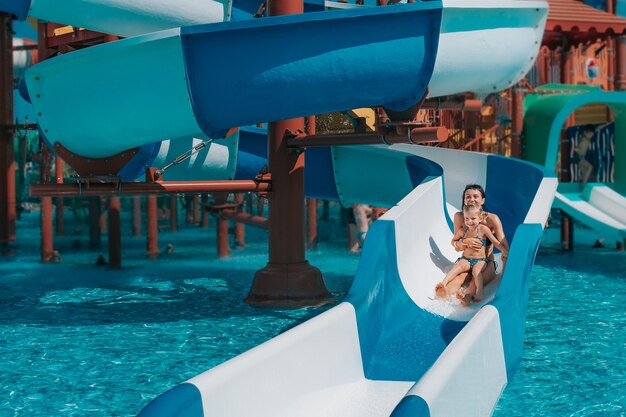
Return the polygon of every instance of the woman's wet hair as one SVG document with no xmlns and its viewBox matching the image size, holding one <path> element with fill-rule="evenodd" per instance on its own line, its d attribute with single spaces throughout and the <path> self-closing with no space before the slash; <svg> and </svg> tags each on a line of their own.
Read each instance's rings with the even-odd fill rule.
<svg viewBox="0 0 626 417">
<path fill-rule="evenodd" d="M 467 184 L 465 188 L 462 195 L 462 205 L 460 206 L 464 207 L 465 203 L 465 195 L 466 191 L 471 190 L 476 190 L 480 192 L 483 199 L 486 199 L 486 195 L 484 190 L 482 186 L 477 184 Z M 482 210 L 486 210 L 486 205 L 484 204 L 483 203 Z"/>
</svg>

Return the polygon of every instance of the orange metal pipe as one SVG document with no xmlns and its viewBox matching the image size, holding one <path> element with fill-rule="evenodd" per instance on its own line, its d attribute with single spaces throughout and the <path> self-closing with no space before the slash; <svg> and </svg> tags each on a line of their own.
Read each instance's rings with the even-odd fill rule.
<svg viewBox="0 0 626 417">
<path fill-rule="evenodd" d="M 140 182 L 132 183 L 111 184 L 95 183 L 83 185 L 75 184 L 31 184 L 30 189 L 30 197 L 55 196 L 87 196 L 120 195 L 163 194 L 188 193 L 215 192 L 265 192 L 270 191 L 270 184 L 266 182 L 258 182 L 251 180 L 220 180 L 216 181 L 180 181 L 145 183 Z"/>
<path fill-rule="evenodd" d="M 245 223 L 237 221 L 235 224 L 235 242 L 241 247 L 245 247 Z M 235 201 L 238 205 L 236 211 L 238 214 L 243 212 L 243 194 L 238 193 L 234 195 Z"/>
<path fill-rule="evenodd" d="M 219 218 L 217 222 L 217 232 L 218 254 L 218 258 L 224 258 L 230 256 L 230 250 L 228 232 L 228 221 L 224 218 Z"/>
<path fill-rule="evenodd" d="M 237 212 L 232 210 L 222 210 L 219 215 L 222 219 L 231 220 L 244 224 L 261 228 L 267 229 L 269 223 L 267 218 L 260 216 L 253 215 L 248 213 L 241 212 Z"/>
<path fill-rule="evenodd" d="M 52 208 L 52 201 L 51 197 L 41 197 L 40 216 L 41 240 L 41 262 L 52 262 L 54 253 L 53 244 Z"/>
<path fill-rule="evenodd" d="M 430 99 L 432 100 L 425 100 L 420 109 L 429 110 L 448 110 L 471 111 L 480 111 L 483 104 L 481 100 L 473 99 L 467 99 L 463 101 L 441 101 Z"/>
</svg>

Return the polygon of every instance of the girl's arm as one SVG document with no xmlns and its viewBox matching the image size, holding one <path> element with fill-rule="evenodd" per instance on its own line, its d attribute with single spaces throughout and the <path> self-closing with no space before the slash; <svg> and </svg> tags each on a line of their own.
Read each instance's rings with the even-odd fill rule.
<svg viewBox="0 0 626 417">
<path fill-rule="evenodd" d="M 502 257 L 504 257 L 508 256 L 508 247 L 504 245 L 503 245 L 501 241 L 497 239 L 488 227 L 484 225 L 481 225 L 480 227 L 483 234 L 486 237 L 502 252 Z"/>
</svg>

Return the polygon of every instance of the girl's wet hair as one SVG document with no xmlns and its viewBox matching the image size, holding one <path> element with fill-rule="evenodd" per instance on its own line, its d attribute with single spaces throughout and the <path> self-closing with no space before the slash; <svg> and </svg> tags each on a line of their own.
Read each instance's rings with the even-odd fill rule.
<svg viewBox="0 0 626 417">
<path fill-rule="evenodd" d="M 482 207 L 478 205 L 472 204 L 465 204 L 467 205 L 463 205 L 463 212 L 468 212 L 473 210 L 477 210 L 480 214 L 483 210 Z"/>
<path fill-rule="evenodd" d="M 462 194 L 462 205 L 460 206 L 464 207 L 465 205 L 465 195 L 466 191 L 471 190 L 475 190 L 479 191 L 483 199 L 486 199 L 486 195 L 484 190 L 482 186 L 478 184 L 469 184 L 467 185 L 466 185 L 464 190 Z M 484 204 L 483 203 L 482 210 L 486 210 L 486 205 Z"/>
</svg>

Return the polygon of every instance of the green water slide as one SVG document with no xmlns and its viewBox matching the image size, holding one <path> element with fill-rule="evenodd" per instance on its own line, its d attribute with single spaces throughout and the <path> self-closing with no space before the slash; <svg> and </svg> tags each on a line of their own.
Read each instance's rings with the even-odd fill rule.
<svg viewBox="0 0 626 417">
<path fill-rule="evenodd" d="M 578 190 L 578 184 L 566 183 L 560 184 L 552 207 L 559 208 L 591 228 L 605 235 L 622 239 L 626 237 L 626 92 L 607 92 L 591 86 L 577 86 L 553 84 L 536 88 L 537 93 L 527 95 L 524 104 L 524 158 L 553 170 L 556 166 L 562 129 L 567 118 L 578 108 L 591 103 L 601 103 L 606 105 L 614 115 L 615 123 L 614 146 L 614 183 L 590 183 L 582 190 Z"/>
</svg>

